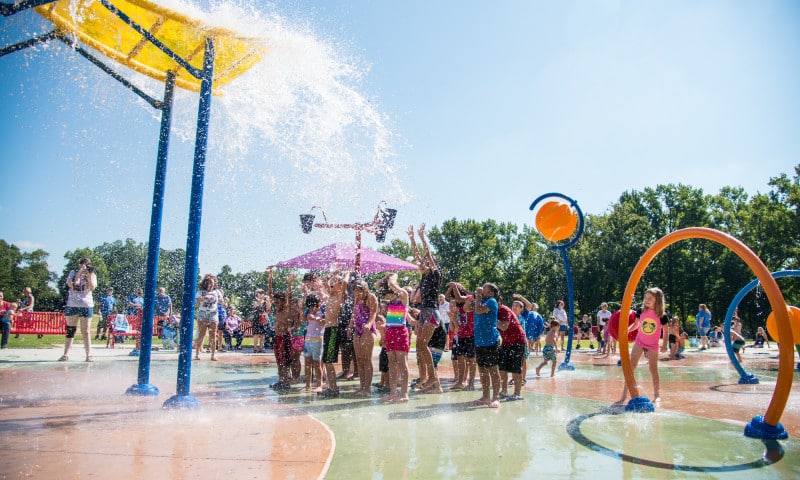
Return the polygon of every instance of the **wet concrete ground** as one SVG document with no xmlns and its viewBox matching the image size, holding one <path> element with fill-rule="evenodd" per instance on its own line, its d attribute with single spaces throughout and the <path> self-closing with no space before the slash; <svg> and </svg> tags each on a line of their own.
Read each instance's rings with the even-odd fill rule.
<svg viewBox="0 0 800 480">
<path fill-rule="evenodd" d="M 298 478 L 529 478 L 542 475 L 560 478 L 800 478 L 800 411 L 798 375 L 781 423 L 789 433 L 789 440 L 766 443 L 743 436 L 744 424 L 767 409 L 777 373 L 777 351 L 747 351 L 744 367 L 762 381 L 757 385 L 737 385 L 738 375 L 721 349 L 687 352 L 687 361 L 661 361 L 662 398 L 653 414 L 623 413 L 609 406 L 621 394 L 622 373 L 616 362 L 584 351 L 573 351 L 574 371 L 558 371 L 555 378 L 534 376 L 533 368 L 541 359 L 533 356 L 521 402 L 504 402 L 498 410 L 471 405 L 480 392 L 452 392 L 439 395 L 413 394 L 408 404 L 382 404 L 377 393 L 371 398 L 352 398 L 346 394 L 358 388 L 355 381 L 341 383 L 343 397 L 324 400 L 296 388 L 280 395 L 267 387 L 278 378 L 271 356 L 236 352 L 219 354 L 220 362 L 193 362 L 191 392 L 201 404 L 200 410 L 163 410 L 163 402 L 175 393 L 177 354 L 162 351 L 152 352 L 150 382 L 161 390 L 157 397 L 132 397 L 123 394 L 137 379 L 138 357 L 130 357 L 126 348 L 92 350 L 96 362 L 55 362 L 61 352 L 56 348 L 0 351 L 0 437 L 5 453 L 0 458 L 0 478 Z M 646 367 L 635 372 L 645 395 L 653 395 Z M 439 370 L 443 379 L 453 376 L 447 353 Z M 73 350 L 73 358 L 83 359 L 79 346 Z"/>
</svg>

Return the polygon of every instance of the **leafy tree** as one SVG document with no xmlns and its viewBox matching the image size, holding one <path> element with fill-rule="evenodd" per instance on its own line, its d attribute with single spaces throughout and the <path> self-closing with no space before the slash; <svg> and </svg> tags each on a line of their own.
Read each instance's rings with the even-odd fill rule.
<svg viewBox="0 0 800 480">
<path fill-rule="evenodd" d="M 0 240 L 0 290 L 7 301 L 15 301 L 20 297 L 23 288 L 30 287 L 36 301 L 34 309 L 42 311 L 53 310 L 59 305 L 58 293 L 48 284 L 56 280 L 56 275 L 49 271 L 47 263 L 48 253 L 40 249 L 27 253 L 22 251 L 16 246 L 8 243 L 4 240 Z"/>
</svg>

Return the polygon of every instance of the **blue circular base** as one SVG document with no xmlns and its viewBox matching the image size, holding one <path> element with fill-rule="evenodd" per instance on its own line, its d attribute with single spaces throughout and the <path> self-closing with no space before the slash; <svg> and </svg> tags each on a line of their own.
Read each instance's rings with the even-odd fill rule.
<svg viewBox="0 0 800 480">
<path fill-rule="evenodd" d="M 800 362 L 798 362 L 796 366 L 796 370 L 799 371 L 800 371 Z"/>
<path fill-rule="evenodd" d="M 621 366 L 621 360 L 622 359 L 618 360 L 617 365 L 617 366 Z"/>
<path fill-rule="evenodd" d="M 135 348 L 129 353 L 129 356 L 139 356 L 140 352 L 140 350 Z"/>
<path fill-rule="evenodd" d="M 162 408 L 167 409 L 199 409 L 200 405 L 198 401 L 191 395 L 174 395 L 165 401 Z"/>
<path fill-rule="evenodd" d="M 638 396 L 632 398 L 628 404 L 626 405 L 625 410 L 630 412 L 645 413 L 649 413 L 654 412 L 655 408 L 651 401 L 647 397 L 643 396 Z"/>
<path fill-rule="evenodd" d="M 575 369 L 574 365 L 564 362 L 558 366 L 558 370 L 561 371 L 566 370 L 570 371 L 574 371 Z"/>
<path fill-rule="evenodd" d="M 135 384 L 128 388 L 125 393 L 126 395 L 137 396 L 158 396 L 159 392 L 158 388 L 153 385 L 146 383 L 142 384 Z"/>
<path fill-rule="evenodd" d="M 763 416 L 755 416 L 746 426 L 744 432 L 745 436 L 752 438 L 765 439 L 771 439 L 775 440 L 788 438 L 788 434 L 782 425 L 779 422 L 776 426 L 772 426 L 764 422 Z"/>
<path fill-rule="evenodd" d="M 758 378 L 751 374 L 747 374 L 749 375 L 743 376 L 739 379 L 738 384 L 759 384 L 759 382 Z"/>
</svg>

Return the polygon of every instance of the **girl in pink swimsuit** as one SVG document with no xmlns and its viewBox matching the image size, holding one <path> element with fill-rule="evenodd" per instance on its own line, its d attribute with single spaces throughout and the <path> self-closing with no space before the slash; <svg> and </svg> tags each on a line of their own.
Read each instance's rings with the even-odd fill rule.
<svg viewBox="0 0 800 480">
<path fill-rule="evenodd" d="M 648 351 L 647 358 L 654 389 L 654 402 L 660 401 L 660 385 L 658 369 L 659 343 L 660 342 L 660 352 L 667 352 L 668 346 L 668 330 L 664 327 L 669 321 L 669 316 L 665 314 L 665 302 L 663 292 L 658 288 L 650 288 L 645 293 L 641 310 L 635 323 L 629 327 L 629 331 L 634 331 L 638 326 L 638 332 L 631 353 L 631 363 L 634 371 L 644 352 Z M 628 391 L 627 385 L 624 385 L 622 395 L 617 404 L 622 404 L 626 399 Z"/>
</svg>

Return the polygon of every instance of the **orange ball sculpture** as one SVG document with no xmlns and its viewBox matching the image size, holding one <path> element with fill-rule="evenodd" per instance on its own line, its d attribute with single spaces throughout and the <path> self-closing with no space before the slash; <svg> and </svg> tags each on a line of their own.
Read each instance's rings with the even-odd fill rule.
<svg viewBox="0 0 800 480">
<path fill-rule="evenodd" d="M 795 345 L 800 344 L 800 308 L 793 306 L 789 306 L 788 310 L 792 332 L 793 342 Z M 771 312 L 768 317 L 766 323 L 767 330 L 770 336 L 774 341 L 779 343 L 780 341 L 778 334 L 777 321 L 774 312 Z"/>
<path fill-rule="evenodd" d="M 535 224 L 537 231 L 545 237 L 548 241 L 555 242 L 567 239 L 574 233 L 578 221 L 578 217 L 575 211 L 566 203 L 559 201 L 551 201 L 544 204 L 538 211 L 535 218 Z"/>
</svg>

